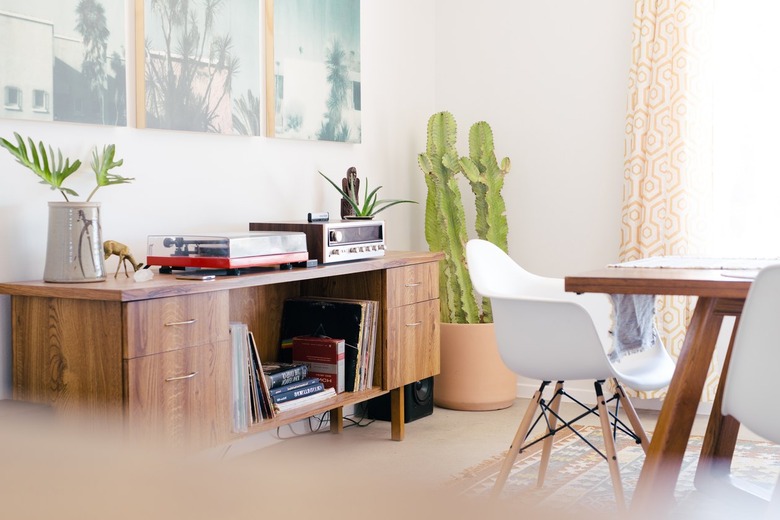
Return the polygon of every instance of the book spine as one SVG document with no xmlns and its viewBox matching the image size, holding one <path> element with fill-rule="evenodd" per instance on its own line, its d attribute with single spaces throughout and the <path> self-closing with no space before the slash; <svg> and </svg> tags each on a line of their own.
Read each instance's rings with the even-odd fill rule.
<svg viewBox="0 0 780 520">
<path fill-rule="evenodd" d="M 296 337 L 293 341 L 293 357 L 301 357 L 306 360 L 315 361 L 328 362 L 332 363 L 344 357 L 345 353 L 345 341 L 341 339 L 313 337 L 309 338 Z"/>
<path fill-rule="evenodd" d="M 334 388 L 329 388 L 320 392 L 282 403 L 274 403 L 274 407 L 279 411 L 282 412 L 302 407 L 317 402 L 328 399 L 336 395 Z"/>
<path fill-rule="evenodd" d="M 325 384 L 326 388 L 332 387 L 339 393 L 345 391 L 345 370 L 344 359 L 342 358 L 336 363 L 314 363 L 304 362 L 308 368 L 308 372 L 310 376 L 318 378 Z"/>
<path fill-rule="evenodd" d="M 275 409 L 271 401 L 264 374 L 262 364 L 253 332 L 248 330 L 247 335 L 250 353 L 252 358 L 256 364 L 256 373 L 255 377 L 258 390 L 261 412 L 261 418 L 266 419 L 274 418 L 275 413 Z"/>
<path fill-rule="evenodd" d="M 293 390 L 272 396 L 273 403 L 280 403 L 292 400 L 320 392 L 324 390 L 324 386 L 322 382 L 299 389 Z"/>
<path fill-rule="evenodd" d="M 326 388 L 334 388 L 338 394 L 339 393 L 344 392 L 345 388 L 343 365 L 341 371 L 338 373 L 314 372 L 312 375 L 319 378 L 325 387 Z"/>
<path fill-rule="evenodd" d="M 313 377 L 318 377 L 312 373 L 338 374 L 340 369 L 342 372 L 344 365 L 343 360 L 339 363 L 334 363 L 312 362 L 303 360 L 299 360 L 295 362 L 299 362 L 307 366 L 307 373 Z"/>
<path fill-rule="evenodd" d="M 296 382 L 306 378 L 307 376 L 307 369 L 305 365 L 302 365 L 291 369 L 271 374 L 266 374 L 266 378 L 268 383 L 269 388 L 274 388 Z"/>
<path fill-rule="evenodd" d="M 249 384 L 247 370 L 247 358 L 246 339 L 247 325 L 242 323 L 230 322 L 231 346 L 232 385 L 233 411 L 233 431 L 237 433 L 246 432 L 249 424 L 248 414 L 249 410 L 248 395 Z"/>
<path fill-rule="evenodd" d="M 286 385 L 275 388 L 269 390 L 270 396 L 277 395 L 284 392 L 306 387 L 320 382 L 320 379 L 315 376 L 307 371 L 308 375 L 314 377 L 307 377 L 306 379 Z"/>
</svg>

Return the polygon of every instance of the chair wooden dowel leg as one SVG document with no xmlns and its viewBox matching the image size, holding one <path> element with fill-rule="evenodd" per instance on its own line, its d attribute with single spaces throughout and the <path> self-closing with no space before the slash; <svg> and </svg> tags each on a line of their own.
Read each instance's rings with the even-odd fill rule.
<svg viewBox="0 0 780 520">
<path fill-rule="evenodd" d="M 499 496 L 508 477 L 512 467 L 529 431 L 534 416 L 541 400 L 545 384 L 541 386 L 533 396 L 523 417 L 511 445 L 505 458 L 492 490 L 491 496 L 495 497 Z"/>
<path fill-rule="evenodd" d="M 597 397 L 597 404 L 603 439 L 604 439 L 606 456 L 615 493 L 618 510 L 622 512 L 626 511 L 626 506 L 623 488 L 617 458 L 617 454 L 613 437 L 611 431 L 611 425 L 608 412 L 602 390 L 600 382 L 596 382 L 595 385 Z"/>
<path fill-rule="evenodd" d="M 554 440 L 554 436 L 550 435 L 544 440 L 537 481 L 537 487 L 542 487 L 545 479 Z M 556 383 L 554 394 L 550 404 L 550 408 L 554 413 L 550 415 L 549 430 L 551 431 L 555 429 L 557 425 L 557 416 L 559 413 L 560 405 L 562 398 L 559 393 L 563 388 L 563 380 Z"/>
<path fill-rule="evenodd" d="M 616 390 L 619 400 L 635 434 L 640 438 L 642 450 L 646 453 L 649 445 L 649 440 L 640 420 L 630 400 L 621 385 L 615 380 Z"/>
</svg>

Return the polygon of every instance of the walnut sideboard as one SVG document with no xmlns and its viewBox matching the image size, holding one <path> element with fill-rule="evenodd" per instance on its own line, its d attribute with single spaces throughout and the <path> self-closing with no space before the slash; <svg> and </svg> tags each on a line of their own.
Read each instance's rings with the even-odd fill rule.
<svg viewBox="0 0 780 520">
<path fill-rule="evenodd" d="M 263 431 L 329 411 L 331 432 L 343 429 L 343 407 L 391 392 L 391 439 L 404 439 L 404 385 L 440 373 L 438 253 L 389 251 L 380 258 L 286 270 L 275 268 L 208 281 L 179 280 L 173 275 L 156 274 L 152 281 L 136 283 L 122 273 L 103 282 L 63 284 L 35 281 L 0 284 L 0 294 L 11 295 L 14 399 L 50 404 L 58 414 L 80 414 L 94 420 L 117 421 L 132 436 L 162 435 L 166 442 L 188 447 L 206 447 L 226 443 L 245 435 L 232 432 L 230 322 L 245 322 L 255 336 L 262 360 L 277 360 L 282 306 L 286 298 L 300 296 L 324 296 L 378 300 L 380 308 L 373 389 L 340 393 L 336 397 L 251 425 L 248 433 Z"/>
</svg>

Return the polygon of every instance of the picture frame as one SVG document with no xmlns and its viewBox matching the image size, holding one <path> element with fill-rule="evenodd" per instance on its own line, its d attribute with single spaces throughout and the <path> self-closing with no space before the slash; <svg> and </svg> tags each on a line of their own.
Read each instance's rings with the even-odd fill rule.
<svg viewBox="0 0 780 520">
<path fill-rule="evenodd" d="M 137 127 L 251 136 L 261 135 L 262 81 L 260 50 L 261 37 L 260 0 L 217 0 L 206 3 L 195 2 L 177 3 L 149 0 L 136 0 L 136 117 Z"/>
<path fill-rule="evenodd" d="M 0 87 L 1 91 L 0 118 L 40 121 L 57 121 L 116 126 L 127 126 L 127 61 L 126 57 L 127 5 L 124 0 L 0 0 L 0 32 L 3 36 L 4 49 L 0 56 Z"/>
<path fill-rule="evenodd" d="M 360 0 L 266 0 L 266 135 L 270 137 L 360 143 L 362 139 L 361 111 L 362 103 L 360 36 Z"/>
</svg>

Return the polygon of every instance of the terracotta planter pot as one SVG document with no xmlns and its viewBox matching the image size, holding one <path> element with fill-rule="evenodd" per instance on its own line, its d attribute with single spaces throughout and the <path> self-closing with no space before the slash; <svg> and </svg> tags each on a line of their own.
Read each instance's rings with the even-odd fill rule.
<svg viewBox="0 0 780 520">
<path fill-rule="evenodd" d="M 516 398 L 517 376 L 505 366 L 500 357 L 496 343 L 493 324 L 455 324 L 441 323 L 441 373 L 435 377 L 434 390 L 434 401 L 436 405 L 445 408 L 470 411 L 495 410 L 509 407 Z"/>
</svg>

